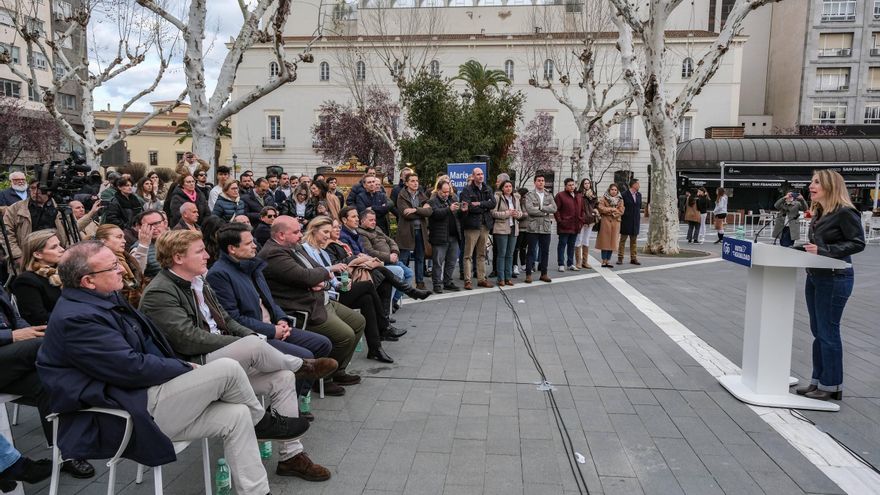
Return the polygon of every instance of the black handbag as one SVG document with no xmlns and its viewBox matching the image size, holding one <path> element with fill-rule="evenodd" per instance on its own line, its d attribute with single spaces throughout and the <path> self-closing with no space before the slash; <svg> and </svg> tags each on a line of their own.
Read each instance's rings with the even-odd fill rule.
<svg viewBox="0 0 880 495">
<path fill-rule="evenodd" d="M 601 221 L 597 221 L 597 222 L 593 224 L 592 229 L 593 232 L 599 232 L 601 227 Z"/>
</svg>

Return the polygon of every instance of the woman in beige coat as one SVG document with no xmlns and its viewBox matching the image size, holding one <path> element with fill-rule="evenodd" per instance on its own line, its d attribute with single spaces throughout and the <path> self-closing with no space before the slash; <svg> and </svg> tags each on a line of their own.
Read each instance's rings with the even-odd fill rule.
<svg viewBox="0 0 880 495">
<path fill-rule="evenodd" d="M 494 219 L 493 234 L 493 240 L 497 248 L 496 270 L 498 275 L 498 286 L 513 286 L 512 278 L 513 274 L 513 254 L 519 232 L 519 219 L 522 215 L 520 197 L 518 193 L 514 191 L 512 181 L 505 180 L 495 194 L 496 205 L 491 214 Z"/>
<path fill-rule="evenodd" d="M 619 195 L 619 191 L 616 184 L 611 184 L 607 191 L 599 201 L 598 205 L 598 209 L 600 216 L 600 227 L 596 242 L 596 248 L 601 250 L 601 255 L 602 267 L 611 268 L 610 260 L 614 249 L 618 247 L 621 219 L 624 212 L 624 204 Z"/>
</svg>

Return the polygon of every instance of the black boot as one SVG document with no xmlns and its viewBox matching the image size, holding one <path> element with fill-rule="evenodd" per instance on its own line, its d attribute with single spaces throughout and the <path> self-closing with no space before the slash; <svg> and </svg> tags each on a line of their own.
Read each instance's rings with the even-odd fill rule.
<svg viewBox="0 0 880 495">
<path fill-rule="evenodd" d="M 375 349 L 370 349 L 367 354 L 367 358 L 370 359 L 385 363 L 393 363 L 394 361 L 384 350 L 383 348 L 379 347 Z"/>
<path fill-rule="evenodd" d="M 718 244 L 722 242 L 724 235 L 724 233 L 717 233 L 718 239 L 715 243 L 716 244 Z"/>
<path fill-rule="evenodd" d="M 402 291 L 404 294 L 414 299 L 422 300 L 428 298 L 432 293 L 431 291 L 423 289 L 416 288 L 411 286 L 407 286 L 407 288 Z"/>
</svg>

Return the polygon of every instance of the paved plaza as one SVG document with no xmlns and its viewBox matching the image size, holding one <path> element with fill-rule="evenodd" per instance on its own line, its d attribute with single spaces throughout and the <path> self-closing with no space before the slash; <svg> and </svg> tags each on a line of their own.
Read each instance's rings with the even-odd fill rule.
<svg viewBox="0 0 880 495">
<path fill-rule="evenodd" d="M 555 283 L 518 284 L 504 290 L 554 391 L 565 429 L 558 428 L 548 393 L 536 389 L 540 376 L 518 331 L 515 318 L 498 288 L 440 295 L 423 302 L 405 304 L 396 316 L 399 326 L 410 331 L 400 342 L 384 344 L 396 362 L 387 366 L 358 355 L 351 368 L 365 377 L 342 398 L 312 399 L 316 419 L 303 443 L 312 459 L 332 469 L 333 479 L 318 484 L 274 475 L 275 459 L 267 463 L 273 494 L 579 494 L 560 430 L 586 462 L 575 463 L 591 494 L 846 494 L 832 478 L 848 479 L 848 493 L 880 493 L 863 468 L 846 470 L 819 450 L 805 455 L 758 409 L 739 402 L 719 385 L 704 361 L 687 352 L 619 288 L 642 295 L 736 366 L 740 365 L 746 268 L 717 260 L 718 245 L 695 246 L 707 256 L 685 259 L 642 258 L 642 268 L 627 264 L 603 275 L 593 270 L 562 274 L 550 271 Z M 829 433 L 875 465 L 880 465 L 880 283 L 880 248 L 875 243 L 855 259 L 856 285 L 844 316 L 844 399 L 839 413 L 803 412 L 816 429 L 786 411 L 774 410 L 771 416 Z M 193 494 L 202 492 L 201 456 L 193 446 L 164 468 L 165 494 Z M 808 320 L 802 292 L 797 295 L 792 374 L 800 379 L 810 374 Z M 48 456 L 34 409 L 22 407 L 20 424 L 13 428 L 17 446 L 31 457 Z M 105 494 L 106 467 L 96 461 L 97 479 L 80 481 L 62 477 L 61 494 Z M 153 493 L 151 476 L 140 486 L 134 484 L 134 464 L 127 460 L 120 466 L 117 494 Z M 212 466 L 223 451 L 219 441 L 212 442 Z M 48 493 L 48 483 L 27 488 L 26 493 Z"/>
</svg>

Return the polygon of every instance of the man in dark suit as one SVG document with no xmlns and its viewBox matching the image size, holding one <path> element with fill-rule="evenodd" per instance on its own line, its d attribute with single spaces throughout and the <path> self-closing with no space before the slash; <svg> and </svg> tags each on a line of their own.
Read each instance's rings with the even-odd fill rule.
<svg viewBox="0 0 880 495">
<path fill-rule="evenodd" d="M 301 424 L 263 409 L 252 389 L 243 368 L 233 359 L 220 359 L 201 366 L 175 358 L 168 342 L 147 317 L 130 306 L 118 292 L 122 287 L 123 270 L 113 253 L 99 241 L 84 241 L 66 251 L 58 268 L 64 289 L 50 319 L 47 332 L 37 356 L 37 370 L 50 396 L 52 412 L 65 414 L 91 407 L 123 409 L 131 415 L 133 430 L 124 457 L 149 466 L 166 464 L 177 459 L 171 441 L 191 441 L 206 437 L 223 436 L 225 454 L 240 493 L 262 495 L 269 492 L 268 478 L 260 458 L 256 439 L 289 439 L 302 435 Z M 115 453 L 124 431 L 124 422 L 117 417 L 100 414 L 71 414 L 64 416 L 59 426 L 58 445 L 64 458 L 109 458 Z"/>
<path fill-rule="evenodd" d="M 637 256 L 637 239 L 640 228 L 640 213 L 642 205 L 642 196 L 639 190 L 640 184 L 638 179 L 633 178 L 629 182 L 629 189 L 621 193 L 625 208 L 621 221 L 617 265 L 623 264 L 625 246 L 628 238 L 630 242 L 630 263 L 636 265 L 640 265 Z"/>
</svg>

